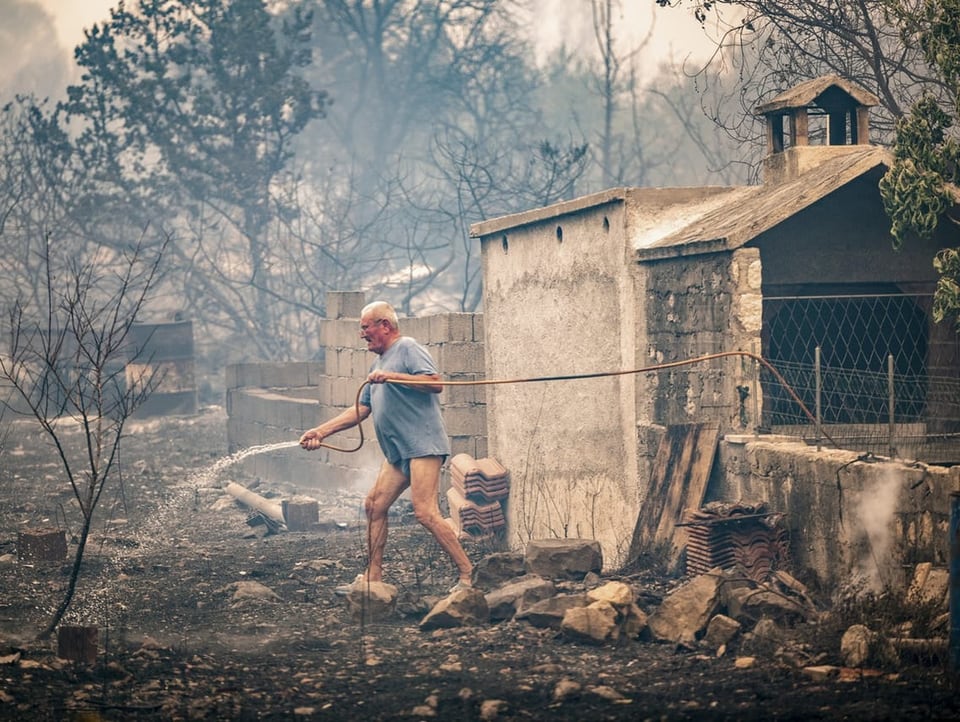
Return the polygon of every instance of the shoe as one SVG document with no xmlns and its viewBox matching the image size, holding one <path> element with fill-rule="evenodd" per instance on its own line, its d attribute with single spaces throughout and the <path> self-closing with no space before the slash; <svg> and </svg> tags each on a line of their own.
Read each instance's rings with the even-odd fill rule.
<svg viewBox="0 0 960 722">
<path fill-rule="evenodd" d="M 462 581 L 458 581 L 453 587 L 451 587 L 448 593 L 451 594 L 463 590 L 473 589 L 474 587 L 470 584 L 466 583 Z"/>
</svg>

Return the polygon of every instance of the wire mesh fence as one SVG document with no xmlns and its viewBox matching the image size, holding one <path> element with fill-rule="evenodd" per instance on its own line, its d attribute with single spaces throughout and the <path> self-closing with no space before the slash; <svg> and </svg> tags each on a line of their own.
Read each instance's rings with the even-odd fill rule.
<svg viewBox="0 0 960 722">
<path fill-rule="evenodd" d="M 834 445 L 848 449 L 935 463 L 960 463 L 960 383 L 956 371 L 960 344 L 952 328 L 937 328 L 929 320 L 930 295 L 872 294 L 867 295 L 765 298 L 765 357 L 785 379 L 788 389 L 766 369 L 757 370 L 762 402 L 760 429 L 774 433 L 800 436 L 807 442 Z M 934 374 L 934 370 L 949 370 L 945 375 Z"/>
</svg>

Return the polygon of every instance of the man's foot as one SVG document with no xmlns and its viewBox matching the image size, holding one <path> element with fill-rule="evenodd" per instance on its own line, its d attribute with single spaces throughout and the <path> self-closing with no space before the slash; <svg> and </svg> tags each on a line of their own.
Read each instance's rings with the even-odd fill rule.
<svg viewBox="0 0 960 722">
<path fill-rule="evenodd" d="M 449 593 L 452 594 L 458 591 L 469 589 L 473 589 L 472 582 L 463 580 L 459 580 L 454 586 L 450 588 Z"/>
</svg>

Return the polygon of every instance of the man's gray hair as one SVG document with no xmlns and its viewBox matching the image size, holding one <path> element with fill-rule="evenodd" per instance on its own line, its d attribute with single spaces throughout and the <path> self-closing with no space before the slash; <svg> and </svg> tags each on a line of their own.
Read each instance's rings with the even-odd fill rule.
<svg viewBox="0 0 960 722">
<path fill-rule="evenodd" d="M 398 317 L 394 308 L 388 303 L 384 301 L 375 301 L 366 305 L 361 312 L 361 318 L 369 317 L 373 320 L 387 320 L 394 329 L 399 329 Z"/>
</svg>

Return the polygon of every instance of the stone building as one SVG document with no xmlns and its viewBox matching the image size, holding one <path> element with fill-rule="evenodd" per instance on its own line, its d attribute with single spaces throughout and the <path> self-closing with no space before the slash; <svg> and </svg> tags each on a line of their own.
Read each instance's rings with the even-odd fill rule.
<svg viewBox="0 0 960 722">
<path fill-rule="evenodd" d="M 516 544 L 531 536 L 593 536 L 612 565 L 627 560 L 643 505 L 651 503 L 653 465 L 666 429 L 683 424 L 714 424 L 725 441 L 721 443 L 708 496 L 735 498 L 746 490 L 794 516 L 794 531 L 800 531 L 807 515 L 833 519 L 818 531 L 825 547 L 843 511 L 809 507 L 825 503 L 807 489 L 784 488 L 794 479 L 776 475 L 743 483 L 751 468 L 729 440 L 762 439 L 771 431 L 826 438 L 860 452 L 853 431 L 894 428 L 906 435 L 907 424 L 891 419 L 849 381 L 834 390 L 828 416 L 813 416 L 813 392 L 802 383 L 821 354 L 827 367 L 846 368 L 859 384 L 895 359 L 896 372 L 921 381 L 892 397 L 899 409 L 911 403 L 905 420 L 921 427 L 949 424 L 948 403 L 926 379 L 958 376 L 958 338 L 949 325 L 931 323 L 930 302 L 937 276 L 930 262 L 945 236 L 895 252 L 877 186 L 891 161 L 887 150 L 869 144 L 868 113 L 875 97 L 833 75 L 807 82 L 763 105 L 756 111 L 767 120 L 768 151 L 761 185 L 701 188 L 620 188 L 475 224 L 483 255 L 486 372 L 488 379 L 644 371 L 561 382 L 494 386 L 487 391 L 488 450 L 513 472 L 508 522 Z M 911 459 L 957 461 L 957 447 L 928 449 L 928 433 L 910 441 Z M 773 383 L 758 357 L 786 370 L 788 384 Z M 942 522 L 945 489 L 938 489 L 939 510 L 923 522 L 928 527 Z M 806 562 L 824 567 L 838 560 L 825 558 Z M 786 390 L 796 384 L 799 406 Z"/>
</svg>

